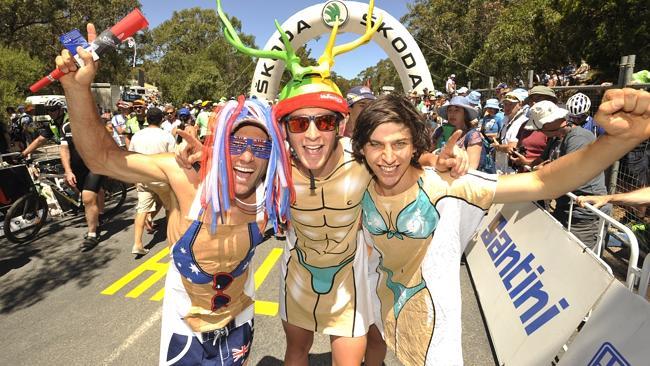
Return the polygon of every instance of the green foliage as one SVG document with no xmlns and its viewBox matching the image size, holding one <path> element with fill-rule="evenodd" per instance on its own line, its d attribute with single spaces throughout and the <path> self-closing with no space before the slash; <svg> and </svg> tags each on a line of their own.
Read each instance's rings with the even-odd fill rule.
<svg viewBox="0 0 650 366">
<path fill-rule="evenodd" d="M 140 4 L 137 0 L 84 1 L 78 0 L 48 0 L 35 2 L 20 0 L 5 0 L 0 3 L 0 38 L 0 44 L 17 50 L 23 50 L 32 57 L 40 61 L 40 77 L 53 69 L 55 56 L 63 49 L 58 40 L 59 35 L 76 28 L 81 30 L 84 35 L 87 22 L 95 23 L 98 33 L 113 25 Z M 125 81 L 130 72 L 129 61 L 132 56 L 132 51 L 123 46 L 116 52 L 111 52 L 102 57 L 102 67 L 96 79 L 97 82 L 110 82 L 117 83 Z M 60 93 L 61 89 L 57 82 L 50 87 L 46 89 L 42 93 Z M 24 89 L 37 80 L 28 80 Z"/>
<path fill-rule="evenodd" d="M 25 98 L 24 90 L 26 85 L 30 85 L 34 81 L 41 77 L 41 72 L 43 65 L 40 61 L 29 56 L 27 52 L 10 48 L 4 46 L 0 46 L 0 109 L 4 114 L 5 107 L 10 106 L 15 107 L 23 102 Z"/>
<path fill-rule="evenodd" d="M 226 41 L 221 31 L 221 24 L 214 9 L 202 9 L 197 7 L 174 12 L 171 19 L 164 22 L 144 36 L 143 52 L 147 55 L 143 66 L 146 71 L 148 80 L 158 85 L 165 100 L 177 103 L 199 99 L 208 99 L 217 100 L 221 97 L 234 96 L 247 93 L 250 85 L 250 78 L 254 70 L 254 63 L 252 59 L 235 51 Z M 253 45 L 253 36 L 239 34 L 242 41 L 249 45 Z M 231 21 L 236 29 L 240 29 L 241 23 L 234 17 Z"/>
<path fill-rule="evenodd" d="M 647 0 L 465 0 L 415 0 L 402 20 L 421 46 L 436 85 L 440 85 L 450 73 L 455 73 L 461 85 L 471 80 L 473 86 L 487 87 L 488 76 L 494 76 L 497 80 L 512 81 L 520 77 L 524 79 L 527 70 L 532 69 L 537 71 L 557 69 L 571 62 L 578 63 L 584 58 L 592 67 L 599 69 L 605 79 L 615 82 L 618 72 L 618 63 L 622 55 L 637 54 L 636 69 L 648 68 L 650 64 L 650 9 Z"/>
</svg>

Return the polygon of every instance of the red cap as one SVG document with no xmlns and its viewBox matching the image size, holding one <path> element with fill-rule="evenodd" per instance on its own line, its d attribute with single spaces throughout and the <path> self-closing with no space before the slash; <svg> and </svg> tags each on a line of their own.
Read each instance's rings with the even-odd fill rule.
<svg viewBox="0 0 650 366">
<path fill-rule="evenodd" d="M 276 105 L 274 110 L 275 116 L 279 119 L 299 109 L 313 107 L 322 108 L 348 115 L 349 111 L 347 100 L 340 95 L 332 92 L 317 92 L 298 95 L 281 101 Z"/>
<path fill-rule="evenodd" d="M 141 29 L 142 29 L 148 26 L 148 21 L 140 11 L 137 7 L 130 13 L 111 28 L 111 32 L 121 41 L 123 41 L 127 38 L 130 37 Z"/>
</svg>

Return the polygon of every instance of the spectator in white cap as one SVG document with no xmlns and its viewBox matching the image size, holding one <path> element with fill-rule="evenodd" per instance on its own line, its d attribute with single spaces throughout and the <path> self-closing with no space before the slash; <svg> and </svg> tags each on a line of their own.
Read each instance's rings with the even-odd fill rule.
<svg viewBox="0 0 650 366">
<path fill-rule="evenodd" d="M 546 100 L 538 102 L 530 108 L 530 119 L 526 128 L 543 132 L 546 136 L 553 139 L 549 144 L 543 156 L 547 160 L 539 166 L 578 150 L 594 142 L 596 138 L 590 131 L 567 122 L 568 111 L 559 107 L 551 101 Z M 571 232 L 583 242 L 587 247 L 594 249 L 597 242 L 598 226 L 599 221 L 597 216 L 587 209 L 576 205 L 572 214 Z M 598 175 L 572 192 L 577 195 L 607 195 L 604 172 L 600 172 Z M 567 227 L 570 205 L 570 200 L 566 195 L 556 199 L 556 207 L 553 213 L 554 217 Z M 608 214 L 611 210 L 611 206 L 605 206 L 600 209 Z"/>
<path fill-rule="evenodd" d="M 446 80 L 445 89 L 446 91 L 449 96 L 452 97 L 455 95 L 456 91 L 456 82 L 455 80 L 456 76 L 455 74 L 451 74 L 447 81 Z"/>
<path fill-rule="evenodd" d="M 457 95 L 460 96 L 466 96 L 469 91 L 469 89 L 468 88 L 463 86 L 457 90 Z"/>
<path fill-rule="evenodd" d="M 350 113 L 346 123 L 342 129 L 342 136 L 351 137 L 354 131 L 356 124 L 356 120 L 358 116 L 376 97 L 370 88 L 363 86 L 355 86 L 348 90 L 346 97 Z"/>
<path fill-rule="evenodd" d="M 498 136 L 499 131 L 503 128 L 504 113 L 500 111 L 500 108 L 498 99 L 487 99 L 484 109 L 485 113 L 484 117 L 481 118 L 480 125 L 480 130 L 490 141 L 494 141 Z"/>
<path fill-rule="evenodd" d="M 497 150 L 504 152 L 511 152 L 516 146 L 518 140 L 517 136 L 521 127 L 526 123 L 528 119 L 527 114 L 528 110 L 528 106 L 524 105 L 524 102 L 528 96 L 527 92 L 523 89 L 516 89 L 506 94 L 502 102 L 505 115 L 502 128 L 499 134 L 499 146 L 496 146 Z"/>
</svg>

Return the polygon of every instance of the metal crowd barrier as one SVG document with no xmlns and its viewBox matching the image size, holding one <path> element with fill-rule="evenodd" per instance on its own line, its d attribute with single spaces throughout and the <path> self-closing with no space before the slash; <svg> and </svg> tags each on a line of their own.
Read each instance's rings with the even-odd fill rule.
<svg viewBox="0 0 650 366">
<path fill-rule="evenodd" d="M 597 244 L 595 248 L 594 253 L 600 258 L 604 247 L 605 231 L 605 224 L 608 223 L 622 232 L 627 235 L 627 239 L 621 237 L 623 243 L 627 244 L 630 248 L 630 254 L 628 260 L 628 265 L 626 281 L 626 287 L 634 292 L 634 287 L 637 281 L 639 281 L 639 294 L 644 296 L 647 291 L 648 283 L 648 279 L 650 279 L 650 261 L 647 255 L 643 266 L 644 272 L 638 267 L 639 251 L 638 241 L 632 230 L 610 216 L 590 204 L 586 203 L 584 207 L 590 210 L 600 218 L 600 224 Z M 570 192 L 566 195 L 571 199 L 568 224 L 568 229 L 570 232 L 574 204 L 577 198 L 577 196 Z M 644 275 L 645 277 L 645 286 L 642 288 Z"/>
</svg>

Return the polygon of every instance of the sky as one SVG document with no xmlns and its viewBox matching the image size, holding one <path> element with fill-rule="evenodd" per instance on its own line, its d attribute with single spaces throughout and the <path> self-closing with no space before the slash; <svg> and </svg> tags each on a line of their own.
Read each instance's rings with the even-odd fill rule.
<svg viewBox="0 0 650 366">
<path fill-rule="evenodd" d="M 234 16 L 242 21 L 242 31 L 247 34 L 253 34 L 258 47 L 262 48 L 275 29 L 273 20 L 277 19 L 281 24 L 295 13 L 309 6 L 325 2 L 325 0 L 221 0 L 224 11 L 230 16 Z M 333 71 L 348 79 L 354 78 L 363 70 L 368 67 L 373 66 L 380 60 L 387 57 L 384 51 L 374 43 L 370 43 L 359 48 L 360 52 L 348 53 L 337 57 Z M 162 0 L 141 0 L 143 13 L 149 21 L 151 29 L 171 18 L 174 11 L 186 8 L 196 7 L 216 9 L 216 0 L 188 0 L 184 1 Z M 407 4 L 413 0 L 375 0 L 375 7 L 382 9 L 398 19 L 408 12 Z M 319 41 L 311 41 L 307 44 L 312 50 L 311 56 L 316 59 L 320 56 L 328 37 L 321 37 Z M 348 42 L 359 36 L 354 34 L 345 34 L 337 38 L 337 44 Z"/>
</svg>

